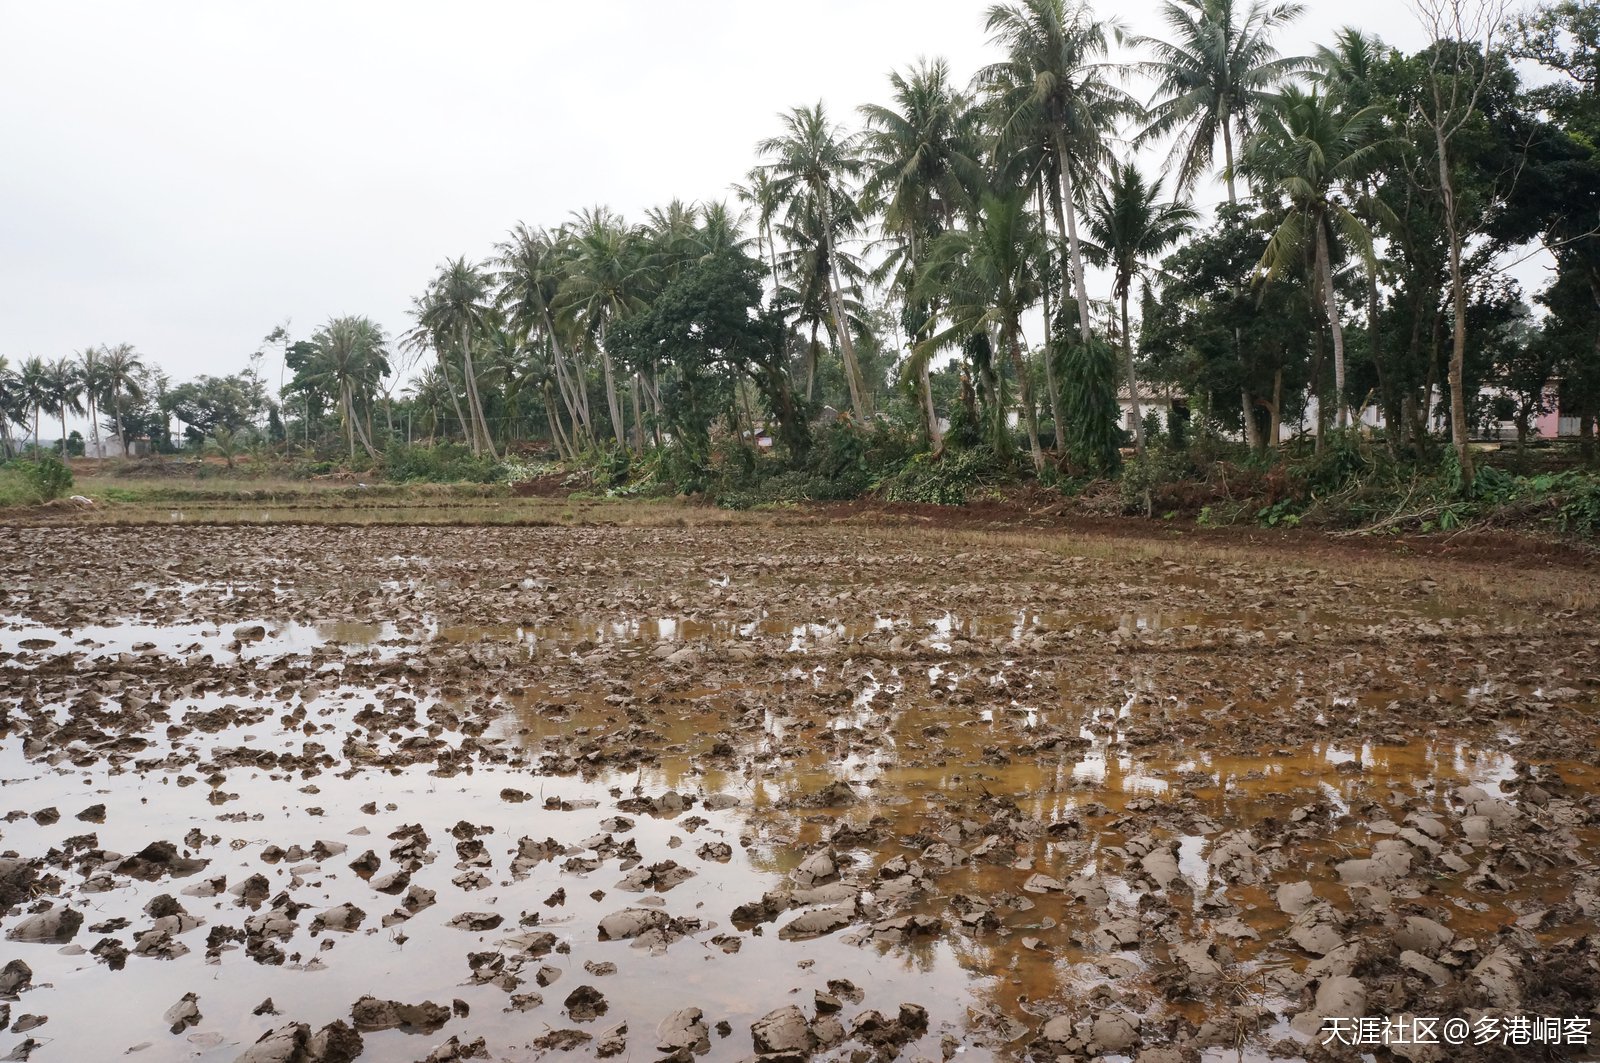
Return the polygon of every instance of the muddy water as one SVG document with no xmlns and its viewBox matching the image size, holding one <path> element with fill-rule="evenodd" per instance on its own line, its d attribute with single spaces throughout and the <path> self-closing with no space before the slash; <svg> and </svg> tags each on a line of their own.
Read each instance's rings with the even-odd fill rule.
<svg viewBox="0 0 1600 1063">
<path fill-rule="evenodd" d="M 1398 598 L 1354 574 L 1295 576 L 1264 601 L 1259 574 L 1046 559 L 1027 572 L 968 558 L 965 583 L 941 591 L 927 542 L 805 540 L 788 550 L 851 549 L 849 571 L 805 563 L 744 565 L 786 544 L 671 533 L 295 530 L 288 541 L 199 529 L 148 532 L 104 574 L 32 540 L 26 581 L 0 601 L 0 664 L 7 724 L 0 754 L 0 845 L 36 871 L 2 924 L 11 931 L 31 912 L 71 907 L 85 922 L 65 943 L 4 942 L 33 971 L 10 1016 L 41 1015 L 35 1059 L 231 1059 L 283 1024 L 347 1022 L 359 997 L 459 1005 L 439 1029 L 366 1031 L 363 1059 L 420 1060 L 452 1036 L 503 1059 L 529 1058 L 552 1031 L 579 1030 L 581 1053 L 624 1024 L 627 1058 L 659 1058 L 657 1024 L 684 1006 L 704 1011 L 710 1060 L 749 1057 L 752 1022 L 789 1003 L 801 1006 L 819 1055 L 1133 1058 L 1167 1046 L 1212 1059 L 1311 1058 L 1319 987 L 1344 976 L 1362 983 L 1365 1014 L 1593 1007 L 1583 988 L 1560 997 L 1531 972 L 1586 969 L 1597 906 L 1593 641 L 1581 623 L 1431 597 Z M 202 921 L 114 970 L 102 942 L 133 948 L 162 894 Z M 600 938 L 603 918 L 653 906 L 680 922 L 655 949 Z M 143 882 L 120 859 L 163 840 L 206 865 Z M 1396 940 L 1417 917 L 1446 928 L 1421 970 L 1403 965 Z M 871 1010 L 893 1020 L 904 1002 L 928 1011 L 885 1046 L 855 1026 Z M 412 914 L 373 884 L 400 868 L 437 900 Z M 499 952 L 521 984 L 474 984 L 473 956 Z M 862 991 L 840 997 L 840 1045 L 815 1002 L 842 978 Z M 349 902 L 365 912 L 353 932 L 315 928 L 315 916 Z M 604 994 L 604 1015 L 579 1020 L 563 1002 L 585 984 Z M 663 889 L 628 881 L 667 860 L 694 874 Z M 175 1034 L 162 1012 L 192 991 L 202 1019 Z M 1508 989 L 1482 971 L 1501 952 L 1527 972 Z M 797 941 L 789 924 L 831 909 L 838 925 Z M 1122 1016 L 1134 1038 L 1099 1044 L 1094 1019 Z M 249 934 L 247 919 L 277 910 L 286 938 Z M 226 891 L 259 873 L 268 884 L 253 908 Z M 519 944 L 538 930 L 554 934 L 553 949 L 535 957 Z M 499 917 L 492 930 L 451 926 L 463 912 Z M 1083 1021 L 1075 1042 L 1051 1025 L 1061 1015 Z M 370 848 L 379 867 L 365 878 L 350 863 Z M 421 825 L 428 842 L 403 851 L 407 826 Z M 816 854 L 828 853 L 832 872 L 812 880 Z M 104 823 L 75 818 L 102 803 Z"/>
</svg>

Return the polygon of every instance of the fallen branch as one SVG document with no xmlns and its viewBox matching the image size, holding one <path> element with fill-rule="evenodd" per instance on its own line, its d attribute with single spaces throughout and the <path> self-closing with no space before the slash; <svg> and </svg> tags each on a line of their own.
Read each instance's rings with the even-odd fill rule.
<svg viewBox="0 0 1600 1063">
<path fill-rule="evenodd" d="M 1384 531 L 1391 528 L 1435 518 L 1443 514 L 1448 507 L 1442 503 L 1406 513 L 1394 514 L 1374 524 L 1341 532 L 1331 533 L 1333 537 L 1347 537 Z"/>
</svg>

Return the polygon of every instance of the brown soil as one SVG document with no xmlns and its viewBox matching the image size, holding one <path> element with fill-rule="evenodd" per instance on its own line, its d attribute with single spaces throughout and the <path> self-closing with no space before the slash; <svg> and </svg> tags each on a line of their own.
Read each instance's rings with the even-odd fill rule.
<svg viewBox="0 0 1600 1063">
<path fill-rule="evenodd" d="M 1206 532 L 1014 512 L 854 505 L 686 527 L 150 526 L 46 525 L 0 528 L 0 826 L 0 893 L 15 1011 L 40 1060 L 194 1057 L 210 1060 L 526 1059 L 556 1047 L 604 1058 L 930 1059 L 1357 1059 L 1321 1042 L 1328 1020 L 1352 1017 L 1590 1016 L 1599 1006 L 1600 656 L 1589 560 L 1573 552 L 1507 558 L 1489 538 L 1422 548 L 1285 533 Z M 1412 1058 L 1541 1059 L 1501 1043 Z"/>
</svg>

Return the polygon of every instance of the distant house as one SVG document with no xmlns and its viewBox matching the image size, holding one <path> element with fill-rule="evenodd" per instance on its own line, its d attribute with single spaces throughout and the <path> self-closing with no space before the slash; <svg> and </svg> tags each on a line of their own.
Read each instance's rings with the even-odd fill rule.
<svg viewBox="0 0 1600 1063">
<path fill-rule="evenodd" d="M 1581 429 L 1581 418 L 1561 408 L 1559 401 L 1559 391 L 1557 383 L 1553 382 L 1545 389 L 1545 407 L 1547 412 L 1539 416 L 1535 422 L 1535 427 L 1538 437 L 1546 439 L 1567 439 L 1580 437 Z"/>
<path fill-rule="evenodd" d="M 1147 417 L 1153 411 L 1157 412 L 1162 430 L 1170 430 L 1172 419 L 1176 417 L 1186 422 L 1190 416 L 1188 396 L 1174 389 L 1141 382 L 1138 395 L 1141 417 Z M 1118 389 L 1117 397 L 1121 428 L 1131 436 L 1135 433 L 1133 405 L 1128 387 L 1124 385 Z"/>
<path fill-rule="evenodd" d="M 127 453 L 124 454 L 121 442 L 115 434 L 109 433 L 101 438 L 98 449 L 92 441 L 86 445 L 86 456 L 98 458 L 145 457 L 154 452 L 149 437 L 130 437 L 127 442 Z"/>
</svg>

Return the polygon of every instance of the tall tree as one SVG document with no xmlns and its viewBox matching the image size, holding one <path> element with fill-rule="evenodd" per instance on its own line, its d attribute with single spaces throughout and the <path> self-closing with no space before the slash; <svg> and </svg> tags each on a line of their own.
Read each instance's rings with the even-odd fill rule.
<svg viewBox="0 0 1600 1063">
<path fill-rule="evenodd" d="M 462 366 L 463 389 L 468 403 L 469 437 L 473 454 L 486 452 L 496 460 L 498 456 L 484 413 L 473 358 L 476 339 L 485 329 L 485 317 L 490 309 L 490 285 L 487 273 L 477 263 L 471 263 L 463 256 L 444 263 L 431 285 L 429 298 L 422 309 L 426 325 L 438 336 L 451 338 L 458 343 Z"/>
<path fill-rule="evenodd" d="M 861 108 L 867 127 L 862 144 L 870 169 L 862 190 L 865 201 L 881 211 L 883 230 L 895 244 L 885 264 L 903 301 L 906 327 L 913 352 L 905 366 L 915 379 L 926 430 L 934 452 L 943 447 L 926 358 L 914 353 L 932 325 L 937 308 L 927 300 L 917 299 L 917 280 L 932 240 L 951 227 L 978 167 L 970 101 L 953 87 L 946 61 L 923 62 L 905 74 L 891 72 L 892 104 L 868 105 Z"/>
<path fill-rule="evenodd" d="M 1008 354 L 1016 375 L 1035 470 L 1044 468 L 1029 367 L 1023 353 L 1021 317 L 1040 300 L 1037 247 L 1042 236 L 1028 207 L 1025 189 L 1005 188 L 985 193 L 970 220 L 970 228 L 950 230 L 935 241 L 923 282 L 926 293 L 942 292 L 947 327 L 922 342 L 933 349 L 963 341 L 975 333 L 997 333 Z"/>
<path fill-rule="evenodd" d="M 1373 257 L 1372 235 L 1342 192 L 1362 180 L 1383 147 L 1378 139 L 1380 111 L 1370 106 L 1350 113 L 1340 107 L 1337 94 L 1288 87 L 1275 105 L 1262 113 L 1259 130 L 1246 147 L 1242 168 L 1266 190 L 1281 197 L 1286 205 L 1260 265 L 1269 278 L 1304 261 L 1309 240 L 1318 287 L 1322 290 L 1334 351 L 1335 386 L 1334 401 L 1340 428 L 1347 424 L 1345 345 L 1334 273 L 1334 247 L 1348 245 L 1370 263 Z"/>
<path fill-rule="evenodd" d="M 1112 298 L 1119 303 L 1123 354 L 1123 367 L 1131 401 L 1136 448 L 1142 455 L 1145 444 L 1129 317 L 1129 299 L 1133 283 L 1143 275 L 1150 261 L 1170 250 L 1192 227 L 1198 215 L 1188 204 L 1161 200 L 1161 179 L 1147 184 L 1133 162 L 1114 163 L 1105 182 L 1092 191 L 1087 219 L 1088 234 L 1097 247 L 1096 255 L 1112 272 Z"/>
<path fill-rule="evenodd" d="M 83 396 L 86 415 L 90 423 L 91 443 L 95 457 L 101 457 L 100 434 L 98 407 L 106 387 L 106 376 L 100 348 L 88 346 L 77 353 L 78 370 L 83 386 Z"/>
<path fill-rule="evenodd" d="M 1156 58 L 1136 64 L 1134 69 L 1155 81 L 1156 88 L 1140 140 L 1175 137 L 1168 162 L 1177 172 L 1175 191 L 1182 195 L 1211 168 L 1218 139 L 1223 143 L 1223 170 L 1230 206 L 1237 203 L 1235 176 L 1235 137 L 1242 143 L 1252 131 L 1254 116 L 1284 81 L 1313 62 L 1305 57 L 1281 57 L 1271 38 L 1275 32 L 1304 12 L 1302 3 L 1282 3 L 1269 6 L 1262 0 L 1251 0 L 1249 8 L 1241 12 L 1242 0 L 1166 0 L 1160 9 L 1172 39 L 1138 37 L 1135 43 L 1151 50 Z"/>
<path fill-rule="evenodd" d="M 1086 344 L 1091 334 L 1091 319 L 1078 230 L 1076 180 L 1097 170 L 1106 154 L 1105 141 L 1115 121 L 1134 110 L 1133 99 L 1112 83 L 1107 57 L 1109 49 L 1108 24 L 1095 18 L 1086 5 L 1058 0 L 1021 0 L 1013 3 L 990 6 L 985 21 L 993 42 L 1005 49 L 1008 58 L 979 72 L 978 82 L 996 96 L 998 138 L 1001 146 L 1031 141 L 1039 130 L 1047 137 L 1059 162 L 1060 198 L 1065 221 L 1066 255 L 1061 268 L 1062 276 L 1074 279 L 1081 337 Z"/>
<path fill-rule="evenodd" d="M 1369 107 L 1378 107 L 1381 126 L 1393 126 L 1397 107 L 1383 96 L 1379 83 L 1381 69 L 1386 66 L 1393 52 L 1379 38 L 1347 26 L 1336 34 L 1333 46 L 1318 46 L 1312 76 L 1338 96 L 1346 110 L 1357 111 Z M 1370 257 L 1366 263 L 1366 347 L 1378 380 L 1378 389 L 1386 424 L 1395 429 L 1385 433 L 1385 442 L 1392 451 L 1396 450 L 1401 420 L 1400 383 L 1382 355 L 1384 346 L 1380 325 L 1381 300 L 1378 261 Z M 1354 209 L 1371 230 L 1381 220 L 1392 234 L 1398 229 L 1397 219 L 1376 190 L 1382 180 L 1381 165 L 1361 174 L 1346 190 Z M 1379 138 L 1392 143 L 1392 134 L 1387 128 Z M 1386 158 L 1377 162 L 1388 163 L 1394 160 Z"/>
<path fill-rule="evenodd" d="M 123 411 L 126 404 L 139 401 L 142 396 L 141 374 L 145 367 L 142 358 L 130 344 L 120 343 L 102 348 L 105 394 L 111 408 L 122 456 L 128 457 L 128 444 L 123 422 Z"/>
<path fill-rule="evenodd" d="M 354 461 L 358 440 L 371 458 L 378 457 L 369 428 L 364 428 L 360 414 L 364 407 L 369 418 L 376 388 L 389 369 L 386 339 L 381 329 L 367 317 L 346 317 L 331 318 L 312 338 L 317 351 L 317 378 L 325 389 L 335 394 L 344 424 L 349 456 Z"/>
<path fill-rule="evenodd" d="M 614 361 L 605 341 L 608 329 L 644 306 L 643 295 L 648 291 L 650 263 L 646 259 L 639 233 L 606 207 L 596 207 L 579 213 L 566 241 L 570 258 L 561 297 L 567 310 L 581 326 L 584 335 L 596 345 L 604 377 L 608 412 L 617 446 L 627 448 L 625 423 L 617 388 Z"/>
<path fill-rule="evenodd" d="M 1448 376 L 1451 399 L 1451 434 L 1464 484 L 1470 488 L 1474 473 L 1468 435 L 1464 366 L 1467 338 L 1468 297 L 1462 253 L 1470 227 L 1459 209 L 1454 153 L 1455 142 L 1479 112 L 1479 100 L 1496 75 L 1496 47 L 1510 7 L 1509 0 L 1415 0 L 1415 10 L 1429 39 L 1427 84 L 1421 115 L 1433 137 L 1448 248 L 1453 327 Z"/>
<path fill-rule="evenodd" d="M 32 441 L 35 448 L 42 449 L 40 438 L 42 411 L 51 405 L 52 389 L 47 363 L 39 356 L 32 356 L 23 362 L 18 373 L 18 393 L 24 406 L 33 411 Z"/>
<path fill-rule="evenodd" d="M 73 357 L 63 357 L 47 363 L 45 374 L 48 391 L 48 402 L 46 408 L 60 417 L 62 458 L 68 457 L 66 417 L 69 412 L 83 414 L 83 381 L 78 362 Z"/>
<path fill-rule="evenodd" d="M 793 222 L 792 232 L 815 235 L 819 271 L 825 279 L 834 332 L 842 354 L 853 413 L 861 421 L 871 415 L 872 394 L 867 387 L 857 356 L 840 282 L 838 242 L 841 234 L 851 231 L 859 220 L 859 207 L 849 185 L 865 171 L 855 139 L 829 120 L 821 102 L 812 107 L 797 107 L 782 116 L 783 134 L 761 141 L 757 151 L 772 160 L 767 164 L 774 192 L 783 199 Z"/>
<path fill-rule="evenodd" d="M 1544 330 L 1560 348 L 1560 397 L 1563 411 L 1578 419 L 1581 451 L 1592 459 L 1595 453 L 1596 422 L 1600 417 L 1600 223 L 1600 91 L 1600 7 L 1585 0 L 1549 0 L 1517 16 L 1509 44 L 1513 58 L 1535 62 L 1552 76 L 1525 93 L 1525 102 L 1547 117 L 1552 144 L 1532 174 L 1524 173 L 1515 199 L 1532 202 L 1543 223 L 1542 243 L 1557 261 L 1557 275 L 1539 301 L 1552 312 Z"/>
<path fill-rule="evenodd" d="M 6 459 L 15 455 L 16 447 L 11 432 L 12 425 L 23 426 L 26 420 L 26 406 L 21 395 L 20 380 L 4 356 L 0 354 L 0 448 L 0 452 Z"/>
<path fill-rule="evenodd" d="M 563 332 L 557 325 L 558 305 L 561 289 L 566 277 L 566 263 L 558 240 L 543 229 L 532 229 L 520 222 L 497 247 L 499 307 L 511 326 L 532 343 L 537 336 L 537 345 L 547 349 L 551 381 L 573 427 L 573 434 L 590 446 L 595 440 L 579 346 L 567 349 Z"/>
</svg>

